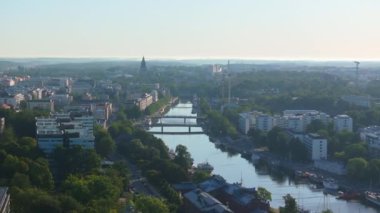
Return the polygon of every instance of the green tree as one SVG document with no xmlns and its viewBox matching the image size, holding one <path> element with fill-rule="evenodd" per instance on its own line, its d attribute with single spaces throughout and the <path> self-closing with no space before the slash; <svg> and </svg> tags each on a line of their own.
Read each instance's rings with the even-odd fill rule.
<svg viewBox="0 0 380 213">
<path fill-rule="evenodd" d="M 285 203 L 285 207 L 281 208 L 283 207 L 280 208 L 280 213 L 297 213 L 297 204 L 295 198 L 294 198 L 289 194 L 288 194 L 283 197 Z"/>
<path fill-rule="evenodd" d="M 258 187 L 257 189 L 257 193 L 259 198 L 264 200 L 267 201 L 271 201 L 272 199 L 271 193 L 269 191 L 262 187 Z"/>
<path fill-rule="evenodd" d="M 363 157 L 367 156 L 367 149 L 365 145 L 361 143 L 354 143 L 356 144 L 347 145 L 349 146 L 345 147 L 344 151 L 346 159 L 356 158 L 359 157 Z"/>
<path fill-rule="evenodd" d="M 95 141 L 95 148 L 97 153 L 104 158 L 113 152 L 116 146 L 114 141 L 110 136 L 106 136 L 101 138 L 100 139 Z"/>
<path fill-rule="evenodd" d="M 174 162 L 178 164 L 180 166 L 185 170 L 187 171 L 191 167 L 193 163 L 193 159 L 191 158 L 191 154 L 187 151 L 187 147 L 183 145 L 179 144 L 180 145 L 177 145 L 175 150 L 176 154 L 175 159 L 174 157 Z"/>
<path fill-rule="evenodd" d="M 359 180 L 363 179 L 366 177 L 366 173 L 368 166 L 368 162 L 363 158 L 353 158 L 349 160 L 348 159 L 347 168 L 347 173 L 351 178 Z"/>
<path fill-rule="evenodd" d="M 136 210 L 140 211 L 143 213 L 169 213 L 169 209 L 167 205 L 161 200 L 157 198 L 148 196 L 139 195 L 134 198 L 134 202 L 136 207 Z"/>
<path fill-rule="evenodd" d="M 371 181 L 378 182 L 380 181 L 380 159 L 373 159 L 369 161 L 368 166 L 368 173 Z"/>
</svg>

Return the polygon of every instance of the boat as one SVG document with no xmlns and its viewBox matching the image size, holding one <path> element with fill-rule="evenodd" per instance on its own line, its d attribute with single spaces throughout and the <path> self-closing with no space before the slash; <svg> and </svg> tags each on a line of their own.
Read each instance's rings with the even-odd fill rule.
<svg viewBox="0 0 380 213">
<path fill-rule="evenodd" d="M 206 172 L 211 173 L 213 171 L 214 167 L 210 164 L 207 162 L 203 162 L 205 163 L 199 163 L 197 166 L 197 170 Z"/>
<path fill-rule="evenodd" d="M 377 205 L 375 206 L 380 206 L 380 193 L 373 192 L 369 191 L 366 191 L 365 194 L 365 199 L 373 204 Z"/>
<path fill-rule="evenodd" d="M 337 190 L 339 187 L 337 183 L 334 179 L 330 178 L 327 178 L 323 180 L 323 185 L 326 190 Z"/>
<path fill-rule="evenodd" d="M 351 200 L 360 199 L 361 195 L 359 192 L 351 191 L 344 192 L 340 191 L 339 190 L 337 199 L 347 200 Z"/>
<path fill-rule="evenodd" d="M 307 177 L 304 172 L 300 170 L 296 170 L 295 173 L 295 177 L 298 178 L 307 178 Z"/>
<path fill-rule="evenodd" d="M 312 174 L 308 177 L 310 181 L 310 182 L 316 184 L 318 186 L 322 186 L 323 184 L 323 176 L 317 174 L 311 173 Z"/>
</svg>

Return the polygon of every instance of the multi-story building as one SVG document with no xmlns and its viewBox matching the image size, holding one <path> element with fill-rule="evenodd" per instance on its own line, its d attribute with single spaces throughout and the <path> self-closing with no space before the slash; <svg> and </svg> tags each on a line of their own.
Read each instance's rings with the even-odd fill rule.
<svg viewBox="0 0 380 213">
<path fill-rule="evenodd" d="M 305 135 L 304 140 L 303 142 L 308 152 L 309 156 L 311 160 L 320 160 L 327 159 L 327 139 L 324 138 L 317 134 L 313 133 L 308 133 L 310 134 Z"/>
<path fill-rule="evenodd" d="M 294 116 L 285 116 L 286 122 L 286 129 L 295 132 L 302 132 L 306 129 L 305 128 L 303 117 L 302 115 L 297 116 L 293 115 Z"/>
<path fill-rule="evenodd" d="M 46 110 L 50 112 L 54 112 L 54 101 L 50 99 L 46 99 L 42 100 L 31 100 L 27 101 L 27 109 L 33 110 L 34 109 L 39 109 Z"/>
<path fill-rule="evenodd" d="M 366 142 L 368 146 L 369 154 L 373 157 L 380 157 L 380 126 L 370 126 L 359 130 L 361 131 L 360 132 L 360 138 Z"/>
<path fill-rule="evenodd" d="M 0 98 L 0 104 L 5 104 L 10 105 L 14 107 L 18 107 L 21 101 L 25 100 L 25 98 L 23 94 L 19 93 L 17 94 L 9 96 L 1 97 Z"/>
<path fill-rule="evenodd" d="M 250 129 L 256 127 L 256 118 L 257 116 L 262 114 L 261 112 L 255 111 L 251 111 L 253 112 L 248 112 L 240 113 L 239 116 L 239 129 L 243 134 L 247 134 Z"/>
<path fill-rule="evenodd" d="M 137 105 L 142 112 L 144 110 L 153 103 L 153 96 L 151 94 L 147 94 L 147 93 L 142 96 L 144 97 L 142 97 L 137 100 Z"/>
<path fill-rule="evenodd" d="M 54 102 L 55 106 L 66 106 L 70 104 L 73 98 L 73 97 L 68 94 L 54 94 L 49 98 L 52 99 Z"/>
<path fill-rule="evenodd" d="M 311 123 L 312 121 L 316 120 L 320 120 L 322 123 L 327 124 L 332 121 L 331 120 L 330 115 L 327 114 L 323 112 L 310 112 L 303 114 L 304 123 L 305 127 Z"/>
<path fill-rule="evenodd" d="M 50 117 L 46 118 L 42 117 L 36 118 L 36 124 L 37 130 L 36 134 L 39 148 L 46 154 L 51 154 L 57 146 L 67 144 L 68 146 L 79 145 L 86 149 L 94 148 L 94 140 L 95 140 L 93 127 L 94 123 L 94 118 L 91 116 L 82 116 L 72 117 L 67 113 L 55 113 Z"/>
<path fill-rule="evenodd" d="M 8 187 L 0 187 L 0 213 L 9 213 L 11 209 L 10 202 L 10 195 L 8 191 Z"/>
<path fill-rule="evenodd" d="M 46 118 L 40 117 L 41 118 L 36 118 L 36 132 L 38 144 L 39 148 L 45 153 L 49 154 L 52 153 L 55 148 L 59 145 L 63 145 L 63 130 L 61 130 L 56 118 L 49 118 L 51 117 Z"/>
<path fill-rule="evenodd" d="M 265 114 L 261 114 L 263 115 L 258 115 L 256 118 L 256 129 L 258 129 L 262 131 L 267 132 L 271 130 L 274 126 L 274 118 L 272 116 Z"/>
<path fill-rule="evenodd" d="M 239 116 L 239 129 L 243 134 L 247 134 L 250 128 L 251 129 L 253 127 L 254 123 L 253 121 L 254 119 L 252 115 L 253 114 L 247 113 L 240 113 Z"/>
<path fill-rule="evenodd" d="M 353 130 L 353 121 L 351 117 L 347 115 L 338 115 L 334 117 L 334 130 L 337 132 L 345 131 L 352 132 Z"/>
</svg>

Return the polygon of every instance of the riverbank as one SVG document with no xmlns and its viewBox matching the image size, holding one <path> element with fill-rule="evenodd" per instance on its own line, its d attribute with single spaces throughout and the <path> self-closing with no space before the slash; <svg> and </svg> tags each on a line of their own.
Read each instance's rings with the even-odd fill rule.
<svg viewBox="0 0 380 213">
<path fill-rule="evenodd" d="M 274 208 L 278 208 L 285 205 L 283 198 L 287 193 L 296 199 L 298 204 L 305 209 L 309 209 L 312 212 L 320 212 L 327 207 L 335 212 L 360 212 L 379 213 L 379 211 L 356 201 L 347 201 L 335 199 L 337 198 L 329 194 L 324 194 L 322 189 L 317 189 L 311 184 L 296 180 L 291 172 L 282 172 L 285 170 L 271 169 L 268 166 L 254 165 L 250 159 L 249 153 L 255 151 L 271 155 L 264 150 L 256 150 L 249 138 L 243 136 L 238 139 L 236 144 L 234 139 L 219 137 L 211 137 L 205 134 L 196 135 L 169 135 L 157 134 L 155 136 L 161 139 L 169 149 L 174 150 L 177 145 L 185 145 L 194 160 L 194 164 L 207 162 L 214 167 L 213 173 L 221 176 L 231 183 L 240 183 L 242 186 L 250 188 L 255 187 L 263 187 L 272 193 L 272 200 L 269 204 Z M 171 116 L 195 116 L 192 112 L 191 104 L 181 103 L 176 107 L 172 108 L 166 115 Z M 172 132 L 183 132 L 187 127 L 170 127 Z M 157 131 L 160 127 L 154 127 L 149 131 Z M 198 127 L 193 130 L 202 130 Z M 222 144 L 225 139 L 226 145 Z M 241 140 L 246 138 L 247 141 Z"/>
<path fill-rule="evenodd" d="M 332 195 L 338 199 L 338 191 L 349 192 L 353 192 L 361 194 L 362 196 L 357 196 L 356 199 L 361 201 L 363 204 L 368 205 L 368 203 L 365 199 L 363 194 L 367 191 L 380 191 L 380 188 L 378 187 L 369 186 L 368 184 L 350 180 L 347 176 L 339 175 L 326 171 L 314 167 L 313 163 L 300 163 L 287 160 L 276 155 L 270 152 L 266 149 L 259 149 L 255 147 L 250 141 L 248 137 L 244 137 L 236 140 L 234 140 L 229 137 L 210 137 L 210 141 L 214 143 L 218 148 L 235 153 L 239 153 L 243 157 L 249 161 L 253 163 L 259 159 L 267 165 L 274 169 L 284 172 L 291 177 L 296 178 L 295 175 L 296 172 L 300 172 L 315 175 L 319 177 L 329 178 L 333 178 L 339 186 L 339 189 L 335 191 L 328 191 L 324 190 L 323 192 Z M 305 183 L 305 179 L 302 179 L 303 183 L 313 185 L 316 183 L 309 179 Z M 321 189 L 323 189 L 323 185 L 317 186 Z M 254 155 L 255 160 L 251 159 Z"/>
</svg>

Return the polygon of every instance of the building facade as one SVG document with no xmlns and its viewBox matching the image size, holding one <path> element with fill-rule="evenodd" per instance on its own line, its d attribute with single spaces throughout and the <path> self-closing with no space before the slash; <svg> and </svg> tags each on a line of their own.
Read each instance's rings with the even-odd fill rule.
<svg viewBox="0 0 380 213">
<path fill-rule="evenodd" d="M 274 126 L 274 118 L 272 116 L 265 114 L 261 114 L 263 115 L 258 115 L 256 118 L 256 129 L 258 129 L 264 132 L 267 132 L 271 130 Z"/>
<path fill-rule="evenodd" d="M 70 146 L 78 145 L 86 149 L 90 149 L 94 148 L 95 137 L 94 136 L 94 118 L 91 116 L 83 116 L 71 117 L 69 113 L 57 113 L 48 118 L 40 117 L 36 118 L 36 132 L 38 145 L 41 150 L 46 154 L 51 154 L 57 146 L 66 144 Z"/>
<path fill-rule="evenodd" d="M 324 138 L 317 134 L 313 133 L 308 133 L 310 134 L 305 135 L 304 140 L 303 142 L 308 152 L 309 156 L 311 160 L 322 160 L 327 159 L 327 139 Z"/>
<path fill-rule="evenodd" d="M 27 101 L 27 109 L 31 110 L 36 109 L 40 109 L 45 110 L 50 112 L 54 112 L 54 101 L 49 99 L 45 99 L 47 100 L 31 100 Z"/>
<path fill-rule="evenodd" d="M 345 131 L 352 132 L 353 130 L 353 121 L 351 117 L 347 115 L 338 115 L 334 117 L 334 130 L 337 132 Z"/>
</svg>

